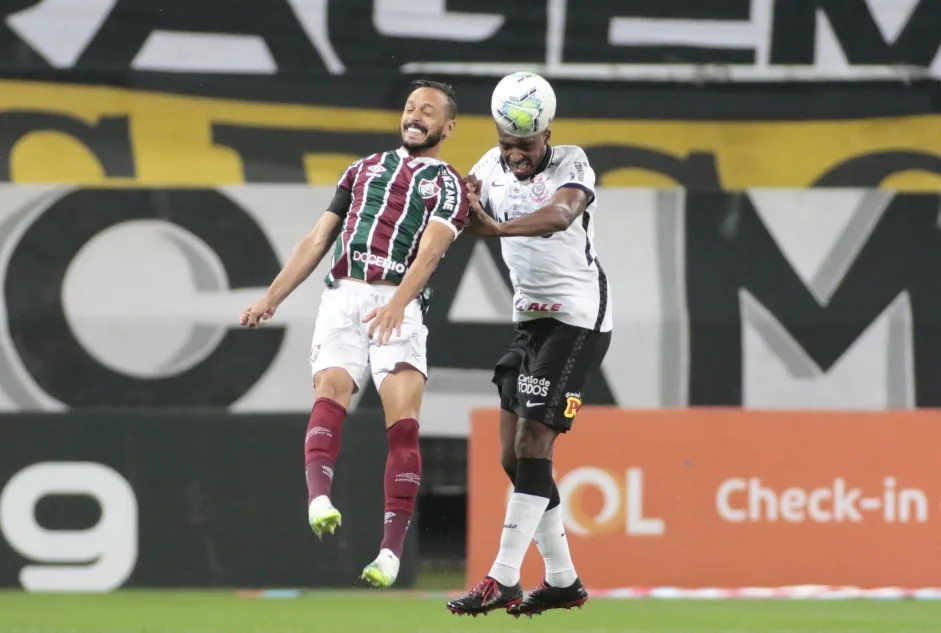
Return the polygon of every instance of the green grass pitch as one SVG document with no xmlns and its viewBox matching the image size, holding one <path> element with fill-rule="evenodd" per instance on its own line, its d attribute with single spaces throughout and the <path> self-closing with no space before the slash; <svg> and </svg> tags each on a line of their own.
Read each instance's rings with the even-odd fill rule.
<svg viewBox="0 0 941 633">
<path fill-rule="evenodd" d="M 542 633 L 941 633 L 941 602 L 891 601 L 736 601 L 590 600 L 582 610 L 549 613 L 531 619 L 515 619 L 499 611 L 479 618 L 452 616 L 445 608 L 446 596 L 428 597 L 409 592 L 343 591 L 308 592 L 296 598 L 270 599 L 239 597 L 232 592 L 180 591 L 124 591 L 103 595 L 59 595 L 0 592 L 0 633 L 459 633 L 535 632 Z"/>
</svg>

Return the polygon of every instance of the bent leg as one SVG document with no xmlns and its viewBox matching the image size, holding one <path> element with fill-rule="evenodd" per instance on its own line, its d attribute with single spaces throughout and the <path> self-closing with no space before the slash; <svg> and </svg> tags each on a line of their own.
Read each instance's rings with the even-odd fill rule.
<svg viewBox="0 0 941 633">
<path fill-rule="evenodd" d="M 341 521 L 340 514 L 332 504 L 331 492 L 335 466 L 340 450 L 342 426 L 353 395 L 358 389 L 364 375 L 368 357 L 368 342 L 359 330 L 351 325 L 349 301 L 345 290 L 339 288 L 325 290 L 318 314 L 311 347 L 310 360 L 316 398 L 311 413 L 305 437 L 305 470 L 308 493 L 308 517 L 312 529 L 319 538 L 324 532 L 333 533 Z"/>
</svg>

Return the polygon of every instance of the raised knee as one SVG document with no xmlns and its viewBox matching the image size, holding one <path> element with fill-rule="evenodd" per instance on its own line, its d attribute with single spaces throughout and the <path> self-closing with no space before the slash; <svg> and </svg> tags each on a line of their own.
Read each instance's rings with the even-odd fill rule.
<svg viewBox="0 0 941 633">
<path fill-rule="evenodd" d="M 348 373 L 344 370 L 336 368 L 331 368 L 318 372 L 314 377 L 314 388 L 317 399 L 328 399 L 338 403 L 343 406 L 348 408 L 353 393 L 355 389 L 355 385 Z"/>
</svg>

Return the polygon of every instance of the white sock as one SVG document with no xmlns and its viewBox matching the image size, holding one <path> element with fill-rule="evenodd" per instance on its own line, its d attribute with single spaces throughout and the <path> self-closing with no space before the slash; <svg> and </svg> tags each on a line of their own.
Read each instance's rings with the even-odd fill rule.
<svg viewBox="0 0 941 633">
<path fill-rule="evenodd" d="M 569 587 L 576 581 L 577 576 L 571 556 L 561 517 L 561 505 L 556 507 L 544 513 L 536 529 L 535 538 L 537 546 L 544 560 L 546 572 L 546 580 L 549 585 L 556 587 Z"/>
<path fill-rule="evenodd" d="M 519 582 L 521 565 L 541 519 L 549 502 L 549 498 L 513 492 L 508 505 L 501 540 L 500 549 L 489 575 L 503 585 L 512 586 Z"/>
</svg>

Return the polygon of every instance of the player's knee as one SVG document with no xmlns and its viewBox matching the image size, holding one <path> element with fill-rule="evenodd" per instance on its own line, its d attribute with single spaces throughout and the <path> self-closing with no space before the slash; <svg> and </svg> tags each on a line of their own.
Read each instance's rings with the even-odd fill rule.
<svg viewBox="0 0 941 633">
<path fill-rule="evenodd" d="M 520 420 L 514 446 L 516 459 L 550 459 L 552 454 L 552 445 L 558 433 L 542 423 L 529 420 Z"/>
<path fill-rule="evenodd" d="M 355 384 L 347 371 L 339 368 L 330 368 L 318 372 L 314 377 L 314 388 L 317 398 L 323 398 L 331 400 L 338 403 L 342 406 L 348 408 L 355 388 Z"/>
<path fill-rule="evenodd" d="M 515 481 L 518 464 L 514 445 L 508 447 L 504 447 L 501 452 L 501 466 L 512 482 Z"/>
<path fill-rule="evenodd" d="M 397 460 L 404 466 L 420 468 L 421 460 L 419 437 L 419 426 L 416 419 L 402 419 L 390 426 L 387 432 L 390 453 L 394 453 Z"/>
</svg>

